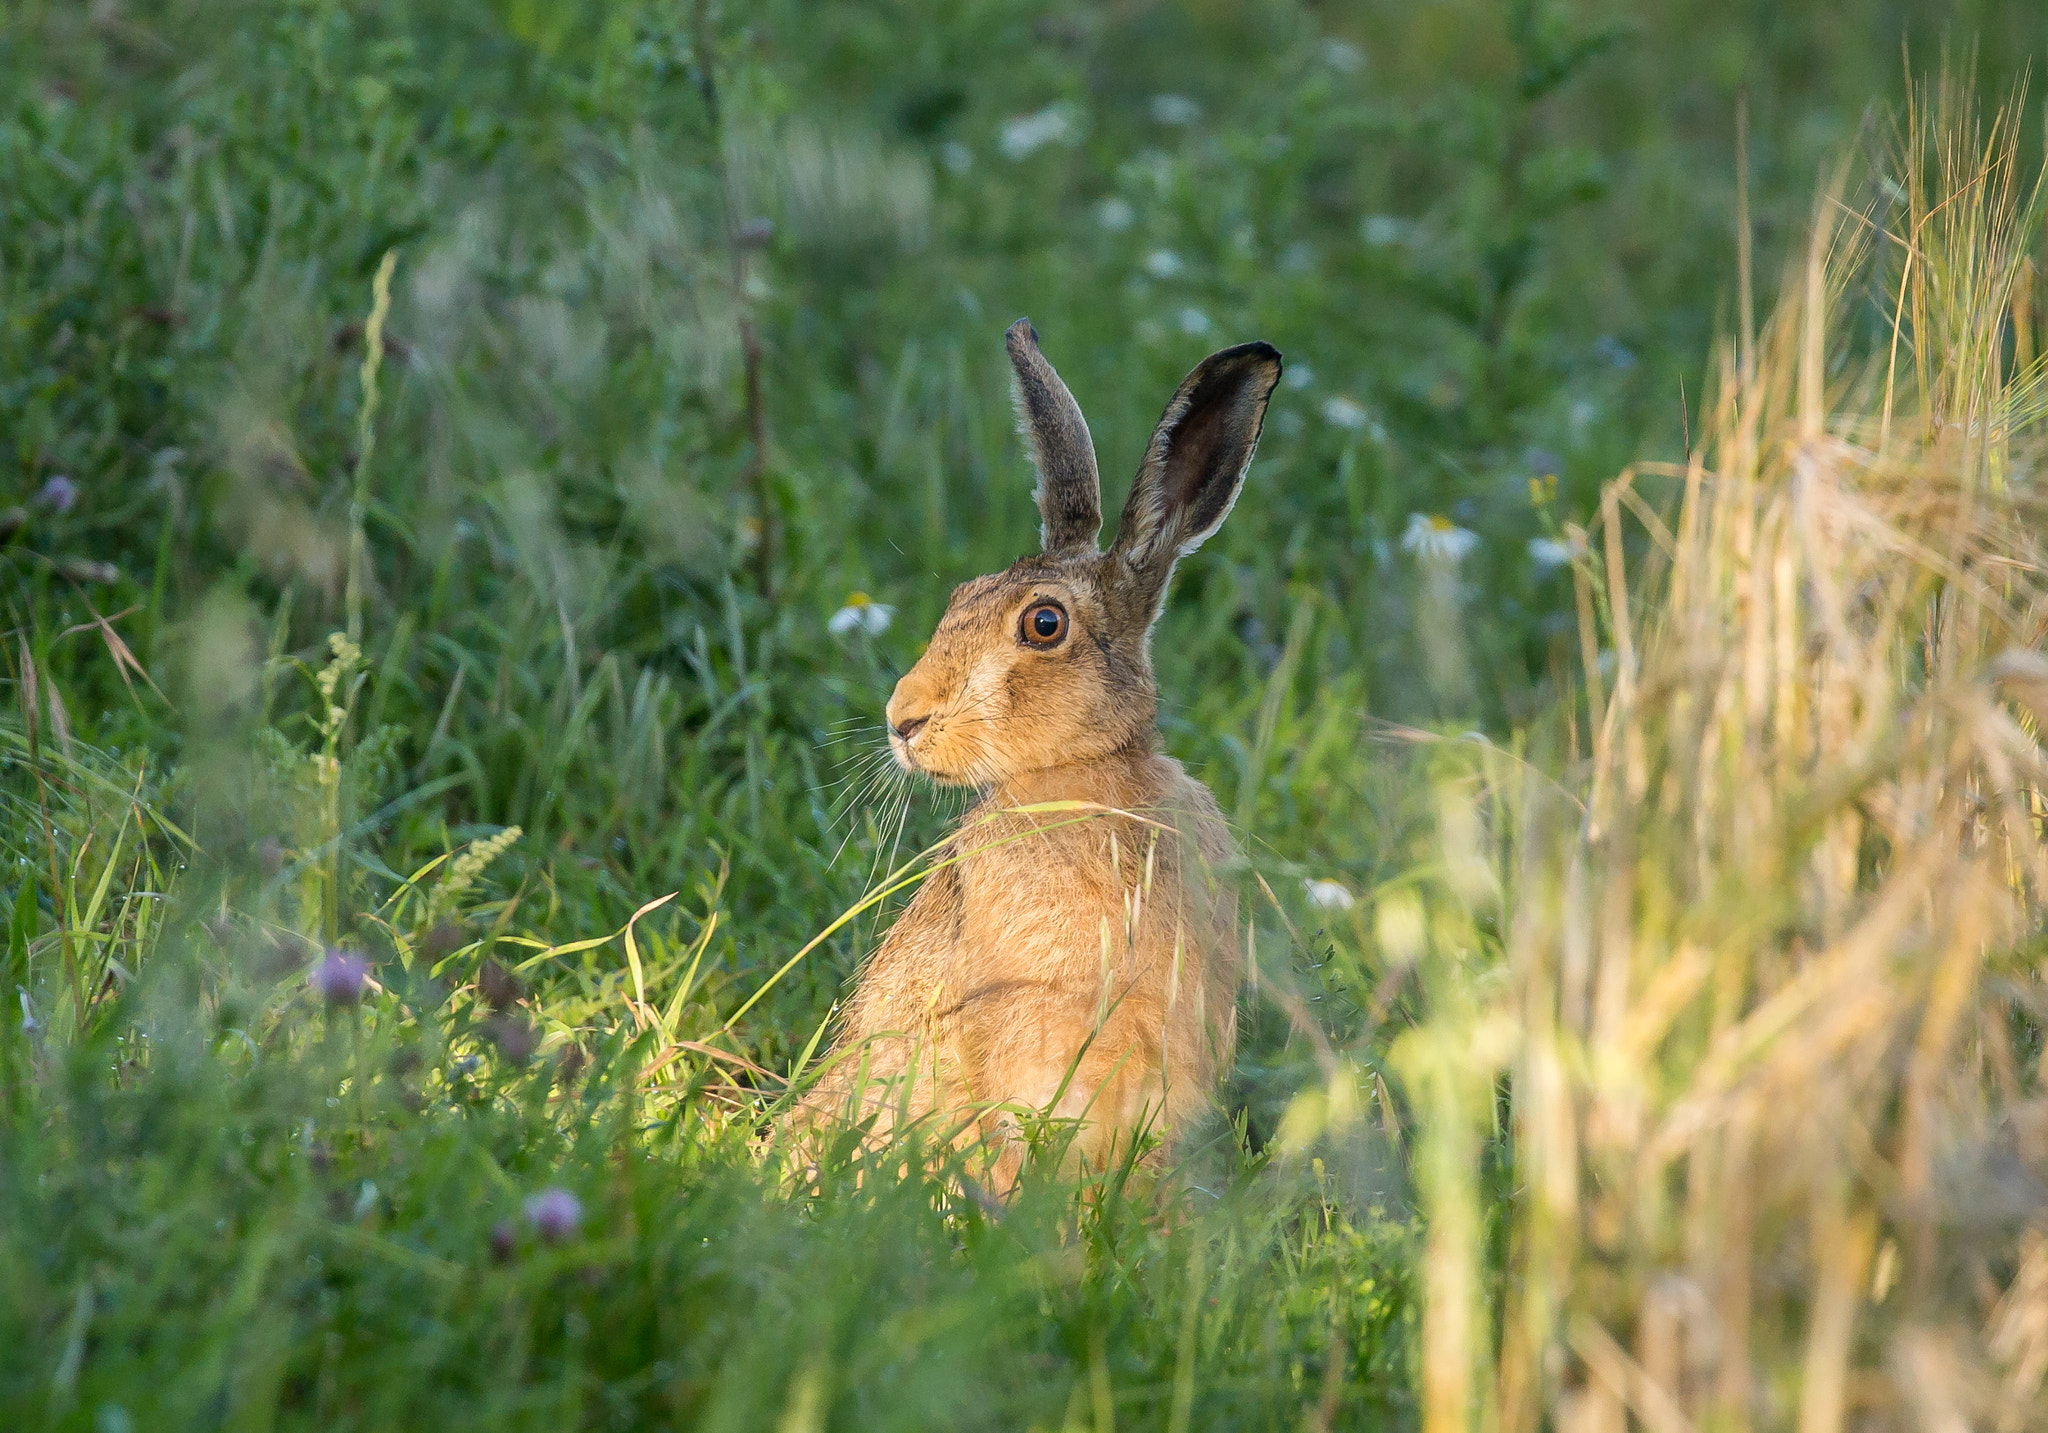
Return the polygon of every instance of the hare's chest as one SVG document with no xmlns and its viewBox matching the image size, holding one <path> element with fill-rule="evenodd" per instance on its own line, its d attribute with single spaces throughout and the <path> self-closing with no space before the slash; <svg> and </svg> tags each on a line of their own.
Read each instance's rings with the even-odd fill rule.
<svg viewBox="0 0 2048 1433">
<path fill-rule="evenodd" d="M 1031 835 L 980 851 L 961 865 L 962 908 L 957 955 L 971 981 L 1068 983 L 1073 977 L 1123 963 L 1149 903 L 1171 894 L 1171 874 L 1156 860 L 1144 863 L 1104 840 L 1088 841 Z"/>
</svg>

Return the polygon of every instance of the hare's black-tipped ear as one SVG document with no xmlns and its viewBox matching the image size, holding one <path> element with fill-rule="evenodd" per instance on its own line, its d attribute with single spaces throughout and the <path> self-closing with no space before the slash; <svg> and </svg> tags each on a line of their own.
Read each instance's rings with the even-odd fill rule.
<svg viewBox="0 0 2048 1433">
<path fill-rule="evenodd" d="M 1175 560 L 1194 551 L 1224 520 L 1238 495 L 1258 441 L 1268 401 L 1282 371 L 1281 354 L 1266 342 L 1253 342 L 1212 353 L 1188 375 L 1170 401 L 1148 447 L 1124 509 L 1112 552 L 1120 561 L 1119 583 L 1135 596 L 1148 615 L 1156 618 Z"/>
<path fill-rule="evenodd" d="M 1035 497 L 1041 514 L 1044 552 L 1060 556 L 1094 552 L 1101 521 L 1100 483 L 1092 441 L 1084 417 L 1068 389 L 1038 349 L 1037 336 L 1028 319 L 1019 319 L 1006 331 L 1006 345 L 1015 373 L 1014 387 L 1020 434 L 1025 440 L 1038 475 Z"/>
</svg>

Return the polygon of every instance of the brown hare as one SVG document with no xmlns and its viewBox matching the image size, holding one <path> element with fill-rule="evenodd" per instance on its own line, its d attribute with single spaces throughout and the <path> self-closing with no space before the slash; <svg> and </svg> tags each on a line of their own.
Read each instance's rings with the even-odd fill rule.
<svg viewBox="0 0 2048 1433">
<path fill-rule="evenodd" d="M 1096 459 L 1082 413 L 1021 319 L 1007 331 L 1021 430 L 1037 470 L 1043 552 L 957 587 L 925 653 L 897 685 L 885 711 L 891 752 L 903 770 L 979 792 L 916 894 L 861 972 L 843 1015 L 829 1067 L 798 1113 L 804 1124 L 836 1112 L 869 1121 L 870 1138 L 884 1138 L 899 1121 L 931 1117 L 947 1137 L 988 1140 L 998 1188 L 1011 1187 L 1024 1157 L 1014 1117 L 1034 1111 L 1077 1122 L 1069 1155 L 1099 1169 L 1148 1130 L 1167 1147 L 1207 1106 L 1233 1055 L 1241 946 L 1226 868 L 1237 852 L 1211 793 L 1159 750 L 1150 637 L 1176 563 L 1217 530 L 1241 490 L 1282 361 L 1263 341 L 1228 348 L 1203 360 L 1176 390 L 1146 449 L 1111 547 L 1097 549 L 1102 507 Z"/>
</svg>

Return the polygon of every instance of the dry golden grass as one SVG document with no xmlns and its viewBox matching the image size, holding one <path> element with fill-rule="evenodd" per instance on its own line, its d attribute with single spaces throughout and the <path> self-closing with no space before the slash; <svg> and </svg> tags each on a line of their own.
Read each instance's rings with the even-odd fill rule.
<svg viewBox="0 0 2048 1433">
<path fill-rule="evenodd" d="M 2038 185 L 2020 172 L 2017 104 L 1984 125 L 1969 94 L 1944 86 L 1911 110 L 1860 198 L 1841 179 L 1818 207 L 1809 249 L 1762 332 L 1729 345 L 1689 464 L 1663 473 L 1681 495 L 1668 527 L 1628 473 L 1612 485 L 1579 565 L 1591 753 L 1562 785 L 1524 778 L 1485 797 L 1503 891 L 1505 967 L 1491 982 L 1440 980 L 1435 1018 L 1394 1050 L 1423 1122 L 1416 1176 L 1430 1212 L 1423 1381 L 1429 1433 L 1786 1428 L 2022 1429 L 2048 1423 L 2048 1051 L 2040 934 L 2048 891 L 2048 758 L 2038 734 L 2048 715 L 2048 558 L 2041 541 L 2048 414 L 2031 257 L 2042 235 Z M 1505 1115 L 1515 1184 L 1498 1297 L 1488 1298 L 1478 1154 L 1490 1123 Z"/>
</svg>

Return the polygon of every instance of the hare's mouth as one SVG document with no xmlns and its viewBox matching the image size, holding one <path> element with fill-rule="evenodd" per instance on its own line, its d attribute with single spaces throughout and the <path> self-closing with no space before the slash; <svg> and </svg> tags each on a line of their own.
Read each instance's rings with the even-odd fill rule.
<svg viewBox="0 0 2048 1433">
<path fill-rule="evenodd" d="M 899 767 L 909 774 L 932 774 L 929 769 L 919 758 L 917 747 L 921 737 L 928 742 L 932 729 L 929 716 L 919 716 L 890 727 L 888 734 L 890 750 Z"/>
<path fill-rule="evenodd" d="M 899 768 L 908 774 L 923 776 L 942 785 L 968 784 L 970 778 L 952 767 L 943 748 L 944 726 L 936 717 L 920 717 L 903 722 L 890 729 L 888 735 L 890 750 Z"/>
</svg>

